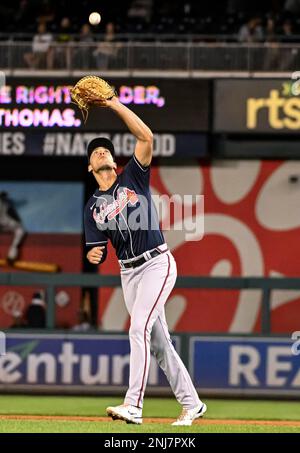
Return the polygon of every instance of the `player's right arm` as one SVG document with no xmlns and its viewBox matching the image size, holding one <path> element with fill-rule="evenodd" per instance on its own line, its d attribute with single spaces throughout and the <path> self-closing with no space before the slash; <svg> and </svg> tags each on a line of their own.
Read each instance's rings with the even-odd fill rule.
<svg viewBox="0 0 300 453">
<path fill-rule="evenodd" d="M 102 105 L 108 107 L 116 113 L 125 123 L 130 131 L 135 137 L 137 141 L 134 154 L 140 164 L 144 167 L 148 167 L 151 163 L 153 152 L 153 134 L 149 127 L 131 110 L 127 107 L 121 103 L 117 97 L 113 97 L 111 100 L 99 101 L 99 105 Z"/>
</svg>

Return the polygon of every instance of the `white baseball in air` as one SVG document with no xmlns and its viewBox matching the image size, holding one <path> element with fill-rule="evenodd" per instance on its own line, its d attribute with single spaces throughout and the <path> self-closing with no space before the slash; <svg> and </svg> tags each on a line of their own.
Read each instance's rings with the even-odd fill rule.
<svg viewBox="0 0 300 453">
<path fill-rule="evenodd" d="M 101 17 L 99 13 L 97 12 L 92 12 L 89 16 L 89 23 L 92 25 L 98 25 L 100 23 L 101 19 Z"/>
</svg>

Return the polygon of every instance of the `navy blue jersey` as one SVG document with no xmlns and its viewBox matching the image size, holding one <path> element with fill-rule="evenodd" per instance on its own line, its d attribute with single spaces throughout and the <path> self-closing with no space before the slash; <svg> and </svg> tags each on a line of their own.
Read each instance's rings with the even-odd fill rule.
<svg viewBox="0 0 300 453">
<path fill-rule="evenodd" d="M 88 201 L 85 207 L 84 214 L 84 223 L 86 244 L 88 247 L 105 246 L 110 240 L 116 251 L 118 259 L 129 259 L 137 256 L 164 243 L 164 238 L 159 226 L 159 222 L 156 209 L 152 200 L 149 186 L 150 176 L 150 167 L 142 167 L 134 154 L 125 167 L 123 171 L 117 178 L 111 188 L 106 191 L 102 191 L 98 189 Z"/>
</svg>

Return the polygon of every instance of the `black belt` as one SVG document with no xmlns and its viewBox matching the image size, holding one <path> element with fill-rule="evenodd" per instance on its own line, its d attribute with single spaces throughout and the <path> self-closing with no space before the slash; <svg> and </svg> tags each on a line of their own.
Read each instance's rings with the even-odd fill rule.
<svg viewBox="0 0 300 453">
<path fill-rule="evenodd" d="M 122 262 L 121 267 L 124 268 L 135 268 L 140 266 L 146 262 L 150 260 L 149 259 L 147 260 L 143 255 L 142 257 L 133 261 L 129 262 L 126 263 Z M 153 258 L 168 251 L 168 249 L 161 251 L 157 249 L 155 249 L 146 253 L 150 254 L 151 258 Z"/>
</svg>

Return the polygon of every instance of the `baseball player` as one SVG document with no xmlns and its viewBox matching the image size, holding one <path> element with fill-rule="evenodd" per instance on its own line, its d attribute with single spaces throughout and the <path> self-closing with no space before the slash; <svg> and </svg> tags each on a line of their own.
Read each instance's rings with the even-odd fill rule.
<svg viewBox="0 0 300 453">
<path fill-rule="evenodd" d="M 93 174 L 99 186 L 85 206 L 84 219 L 86 244 L 89 248 L 87 259 L 94 264 L 103 263 L 107 255 L 107 245 L 109 240 L 115 249 L 120 266 L 122 287 L 126 306 L 131 318 L 129 334 L 131 352 L 130 357 L 129 386 L 123 405 L 107 408 L 107 414 L 114 419 L 120 419 L 130 423 L 141 424 L 144 393 L 148 377 L 151 351 L 166 376 L 177 399 L 183 408 L 181 415 L 172 425 L 187 426 L 206 412 L 206 406 L 199 398 L 186 368 L 172 345 L 165 316 L 164 306 L 174 286 L 177 275 L 176 263 L 166 244 L 159 226 L 158 216 L 152 201 L 149 185 L 153 136 L 151 131 L 138 116 L 125 106 L 114 96 L 111 100 L 99 101 L 99 106 L 108 107 L 120 117 L 137 140 L 134 153 L 121 174 L 117 175 L 113 143 L 102 136 L 93 140 L 88 144 L 88 171 Z"/>
<path fill-rule="evenodd" d="M 16 260 L 19 254 L 21 244 L 26 234 L 25 230 L 23 226 L 20 218 L 12 202 L 9 198 L 6 192 L 0 192 L 0 232 L 4 232 L 13 233 L 13 240 L 8 251 L 7 257 L 7 261 L 11 263 Z"/>
</svg>

